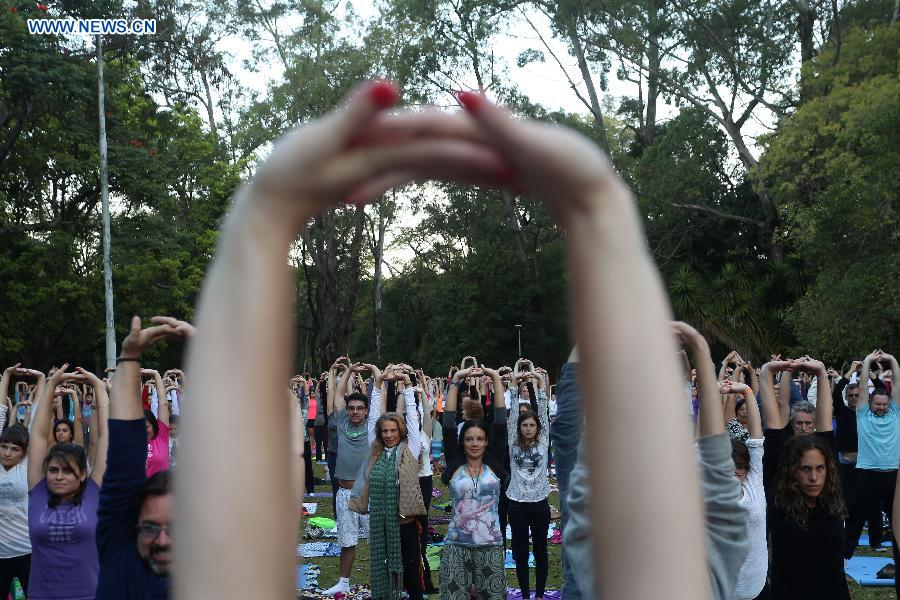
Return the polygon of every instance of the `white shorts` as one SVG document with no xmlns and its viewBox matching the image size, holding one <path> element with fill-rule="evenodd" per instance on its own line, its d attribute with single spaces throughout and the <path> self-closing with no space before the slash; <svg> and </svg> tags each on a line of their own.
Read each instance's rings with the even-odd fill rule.
<svg viewBox="0 0 900 600">
<path fill-rule="evenodd" d="M 368 538 L 369 534 L 369 515 L 361 515 L 348 509 L 351 490 L 343 488 L 337 489 L 336 501 L 337 543 L 343 548 L 352 547 L 356 546 L 359 538 Z"/>
</svg>

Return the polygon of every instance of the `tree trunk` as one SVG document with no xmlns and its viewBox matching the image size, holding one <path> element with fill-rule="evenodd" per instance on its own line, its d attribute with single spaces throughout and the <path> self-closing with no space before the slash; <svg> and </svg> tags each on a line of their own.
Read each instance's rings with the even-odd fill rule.
<svg viewBox="0 0 900 600">
<path fill-rule="evenodd" d="M 514 204 L 514 199 L 511 193 L 504 190 L 502 193 L 502 197 L 513 239 L 516 254 L 523 266 L 527 271 L 527 257 L 524 247 L 524 242 L 522 238 L 522 231 L 519 223 Z"/>
<path fill-rule="evenodd" d="M 801 62 L 805 63 L 815 57 L 814 32 L 814 27 L 816 16 L 815 9 L 809 4 L 808 0 L 797 0 L 797 14 L 798 30 L 801 52 Z M 801 103 L 808 97 L 806 81 L 801 69 L 800 94 Z"/>
<path fill-rule="evenodd" d="M 567 33 L 576 56 L 581 74 L 588 92 L 591 106 L 591 110 L 600 134 L 599 139 L 602 148 L 609 155 L 610 149 L 605 123 L 599 101 L 581 41 L 577 34 L 575 23 L 576 16 L 572 16 L 567 23 Z"/>
<path fill-rule="evenodd" d="M 386 219 L 383 213 L 383 199 L 378 202 L 378 232 L 374 260 L 375 264 L 374 287 L 374 299 L 373 324 L 375 341 L 376 357 L 380 364 L 381 361 L 381 354 L 383 346 L 382 331 L 382 279 L 384 240 L 386 228 Z M 394 190 L 393 195 L 397 194 Z"/>
<path fill-rule="evenodd" d="M 658 75 L 661 61 L 659 47 L 659 0 L 649 0 L 649 30 L 650 38 L 647 50 L 648 63 L 646 115 L 642 135 L 644 148 L 650 147 L 655 136 L 655 126 L 657 115 L 657 102 L 659 94 Z"/>
</svg>

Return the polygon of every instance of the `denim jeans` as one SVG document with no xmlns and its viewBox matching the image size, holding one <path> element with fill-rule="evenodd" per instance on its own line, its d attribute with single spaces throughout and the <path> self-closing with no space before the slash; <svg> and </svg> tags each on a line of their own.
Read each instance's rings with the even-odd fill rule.
<svg viewBox="0 0 900 600">
<path fill-rule="evenodd" d="M 559 491 L 561 519 L 561 529 L 564 529 L 568 518 L 566 503 L 569 486 L 570 475 L 577 459 L 577 451 L 583 428 L 583 412 L 578 377 L 578 363 L 566 363 L 562 368 L 557 388 L 557 415 L 551 426 L 550 435 L 556 461 L 556 474 Z M 562 597 L 566 599 L 581 600 L 582 596 L 566 558 L 564 545 L 562 553 L 563 570 Z"/>
</svg>

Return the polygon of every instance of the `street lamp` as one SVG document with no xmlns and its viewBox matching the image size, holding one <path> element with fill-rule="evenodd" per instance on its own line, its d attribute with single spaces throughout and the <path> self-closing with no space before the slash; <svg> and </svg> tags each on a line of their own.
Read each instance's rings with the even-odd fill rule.
<svg viewBox="0 0 900 600">
<path fill-rule="evenodd" d="M 515 327 L 517 328 L 518 336 L 518 357 L 516 358 L 521 358 L 522 356 L 522 346 L 521 337 L 522 329 L 523 325 L 519 324 L 516 324 Z"/>
</svg>

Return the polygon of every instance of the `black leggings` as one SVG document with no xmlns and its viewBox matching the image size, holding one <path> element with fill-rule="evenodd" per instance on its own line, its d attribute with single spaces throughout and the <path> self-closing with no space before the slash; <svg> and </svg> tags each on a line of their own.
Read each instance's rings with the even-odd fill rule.
<svg viewBox="0 0 900 600">
<path fill-rule="evenodd" d="M 512 536 L 511 540 L 512 554 L 515 561 L 517 578 L 524 599 L 529 597 L 529 568 L 528 564 L 529 544 L 529 530 L 530 528 L 534 551 L 536 576 L 535 585 L 536 596 L 542 597 L 545 589 L 549 566 L 547 536 L 550 519 L 549 502 L 545 499 L 537 502 L 519 502 L 510 500 L 508 504 L 508 515 Z"/>
<path fill-rule="evenodd" d="M 326 427 L 323 425 L 318 425 L 314 427 L 314 436 L 316 447 L 316 460 L 319 461 L 325 460 L 327 449 L 327 441 L 328 437 Z"/>
<path fill-rule="evenodd" d="M 432 499 L 433 483 L 433 476 L 423 476 L 419 478 L 420 487 L 422 492 L 426 514 L 418 518 L 420 530 L 420 546 L 425 577 L 429 582 L 431 578 L 430 567 L 427 560 L 427 545 L 429 540 L 428 525 L 428 513 Z"/>
<path fill-rule="evenodd" d="M 25 555 L 11 558 L 0 559 L 0 598 L 6 600 L 7 594 L 12 594 L 12 587 L 13 579 L 17 577 L 26 595 L 29 581 L 29 575 L 31 560 L 31 553 Z"/>
<path fill-rule="evenodd" d="M 310 444 L 309 440 L 304 440 L 304 456 L 305 478 L 305 489 L 307 494 L 311 494 L 315 492 L 314 488 L 315 482 L 314 478 L 312 461 Z"/>
<path fill-rule="evenodd" d="M 403 583 L 410 600 L 423 600 L 423 582 L 422 561 L 420 547 L 420 529 L 418 520 L 400 525 L 400 538 L 403 567 Z"/>
</svg>

